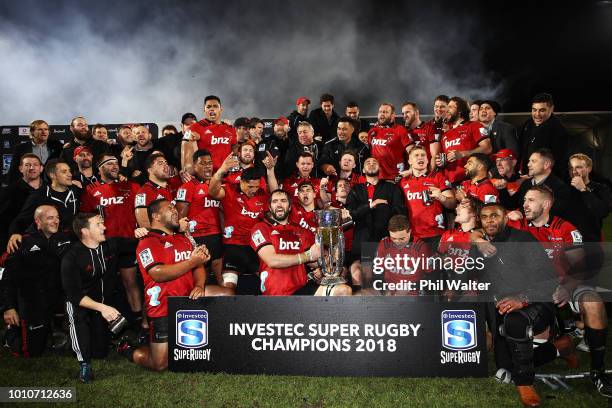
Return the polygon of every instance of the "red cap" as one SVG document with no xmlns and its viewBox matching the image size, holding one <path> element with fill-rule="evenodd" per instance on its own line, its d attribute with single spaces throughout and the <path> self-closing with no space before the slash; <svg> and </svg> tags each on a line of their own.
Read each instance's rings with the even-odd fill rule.
<svg viewBox="0 0 612 408">
<path fill-rule="evenodd" d="M 276 124 L 280 123 L 284 125 L 290 124 L 287 118 L 283 116 L 279 116 L 274 122 L 274 124 Z"/>
<path fill-rule="evenodd" d="M 505 158 L 516 159 L 516 156 L 514 152 L 510 149 L 501 149 L 496 153 L 492 155 L 495 159 L 500 158 Z"/>
<path fill-rule="evenodd" d="M 79 146 L 75 148 L 73 154 L 73 158 L 76 158 L 81 152 L 86 151 L 93 155 L 92 151 L 89 147 L 85 146 Z"/>
<path fill-rule="evenodd" d="M 307 97 L 301 96 L 303 97 L 299 97 L 296 102 L 296 105 L 299 105 L 305 103 L 309 104 L 312 102 Z"/>
</svg>

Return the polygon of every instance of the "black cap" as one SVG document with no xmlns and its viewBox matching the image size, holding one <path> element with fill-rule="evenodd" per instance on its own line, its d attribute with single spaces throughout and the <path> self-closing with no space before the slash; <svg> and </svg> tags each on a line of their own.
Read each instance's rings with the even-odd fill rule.
<svg viewBox="0 0 612 408">
<path fill-rule="evenodd" d="M 243 117 L 238 117 L 234 122 L 234 127 L 238 128 L 239 127 L 247 127 L 247 128 L 251 127 L 251 122 L 249 118 Z"/>
<path fill-rule="evenodd" d="M 492 100 L 484 100 L 483 102 L 482 100 L 482 104 L 487 104 L 491 106 L 491 107 L 494 111 L 497 114 L 501 113 L 502 109 L 500 104 L 496 101 Z"/>
<path fill-rule="evenodd" d="M 196 121 L 197 121 L 197 117 L 192 113 L 188 113 L 190 112 L 183 114 L 181 121 L 182 124 L 185 124 L 186 120 L 190 118 L 195 120 Z"/>
</svg>

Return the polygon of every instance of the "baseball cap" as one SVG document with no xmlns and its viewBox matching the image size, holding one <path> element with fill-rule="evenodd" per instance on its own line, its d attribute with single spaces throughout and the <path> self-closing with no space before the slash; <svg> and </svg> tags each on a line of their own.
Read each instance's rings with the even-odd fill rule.
<svg viewBox="0 0 612 408">
<path fill-rule="evenodd" d="M 496 153 L 491 156 L 496 159 L 499 158 L 505 158 L 516 159 L 517 157 L 514 152 L 510 149 L 501 149 Z"/>
<path fill-rule="evenodd" d="M 311 102 L 309 98 L 302 96 L 297 99 L 296 104 L 297 105 L 305 103 L 310 104 Z"/>
<path fill-rule="evenodd" d="M 192 113 L 188 112 L 188 113 L 183 114 L 181 121 L 182 124 L 185 124 L 186 120 L 190 118 L 196 121 L 197 121 L 197 117 Z"/>
<path fill-rule="evenodd" d="M 280 123 L 284 125 L 288 124 L 289 122 L 287 118 L 283 116 L 279 116 L 274 122 L 274 124 L 276 124 Z"/>
<path fill-rule="evenodd" d="M 93 155 L 92 151 L 89 147 L 85 146 L 79 146 L 75 148 L 73 154 L 73 158 L 76 158 L 81 152 L 86 151 Z"/>
<path fill-rule="evenodd" d="M 249 118 L 243 117 L 238 117 L 234 122 L 234 127 L 238 128 L 239 127 L 247 127 L 247 128 L 251 127 L 251 122 Z"/>
</svg>

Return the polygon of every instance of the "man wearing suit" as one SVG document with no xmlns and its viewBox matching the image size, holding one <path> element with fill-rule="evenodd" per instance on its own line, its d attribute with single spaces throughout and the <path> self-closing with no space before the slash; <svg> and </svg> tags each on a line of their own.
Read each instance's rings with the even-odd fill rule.
<svg viewBox="0 0 612 408">
<path fill-rule="evenodd" d="M 340 118 L 333 108 L 334 108 L 334 97 L 330 94 L 323 94 L 320 99 L 320 108 L 315 109 L 309 114 L 308 121 L 313 125 L 315 132 L 314 140 L 322 145 L 335 136 L 338 120 Z"/>
<path fill-rule="evenodd" d="M 513 152 L 519 152 L 517 132 L 513 125 L 502 121 L 497 118 L 497 114 L 501 112 L 501 106 L 496 101 L 486 100 L 481 103 L 479 110 L 479 120 L 481 123 L 487 130 L 492 143 L 493 153 L 495 153 L 502 149 L 509 149 Z"/>
<path fill-rule="evenodd" d="M 25 142 L 15 146 L 11 163 L 8 175 L 8 184 L 18 181 L 22 175 L 19 169 L 21 159 L 24 154 L 28 153 L 32 153 L 39 157 L 43 166 L 48 159 L 57 158 L 61 155 L 62 147 L 60 142 L 56 140 L 49 140 L 49 124 L 43 120 L 36 120 L 30 123 L 30 141 Z"/>
</svg>

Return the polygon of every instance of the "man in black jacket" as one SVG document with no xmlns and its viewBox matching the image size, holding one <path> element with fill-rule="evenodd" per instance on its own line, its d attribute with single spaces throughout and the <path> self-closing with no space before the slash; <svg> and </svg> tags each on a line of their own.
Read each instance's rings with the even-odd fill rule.
<svg viewBox="0 0 612 408">
<path fill-rule="evenodd" d="M 101 216 L 91 213 L 81 213 L 74 218 L 73 229 L 79 241 L 74 244 L 62 259 L 61 268 L 62 285 L 67 297 L 66 309 L 70 325 L 70 333 L 73 349 L 80 364 L 79 378 L 82 383 L 89 383 L 92 379 L 91 358 L 105 358 L 108 353 L 111 334 L 107 324 L 121 316 L 117 310 L 107 304 L 112 295 L 117 274 L 118 252 L 114 242 L 106 242 L 105 229 Z"/>
<path fill-rule="evenodd" d="M 491 100 L 487 100 L 480 103 L 479 114 L 479 122 L 487 129 L 492 145 L 493 153 L 495 153 L 502 149 L 509 149 L 514 152 L 519 152 L 518 139 L 517 132 L 513 125 L 512 125 L 503 121 L 496 116 L 501 112 L 501 106 L 495 101 Z"/>
<path fill-rule="evenodd" d="M 353 256 L 359 259 L 361 255 L 361 244 L 370 242 L 377 243 L 388 234 L 387 226 L 390 218 L 394 215 L 407 213 L 401 191 L 395 184 L 379 179 L 379 164 L 377 159 L 371 157 L 365 160 L 363 171 L 366 178 L 366 183 L 356 184 L 351 190 L 346 201 L 346 206 L 355 224 L 355 228 L 352 251 Z"/>
<path fill-rule="evenodd" d="M 19 168 L 22 156 L 27 153 L 32 153 L 39 157 L 43 166 L 49 159 L 58 158 L 62 151 L 62 146 L 60 142 L 56 140 L 49 140 L 49 125 L 44 120 L 36 120 L 30 123 L 30 134 L 31 140 L 15 146 L 13 153 L 11 164 L 8 175 L 8 183 L 17 181 L 21 175 Z"/>
<path fill-rule="evenodd" d="M 297 130 L 297 140 L 293 141 L 290 140 L 286 153 L 283 159 L 284 167 L 284 172 L 281 176 L 281 178 L 286 178 L 296 171 L 296 164 L 301 154 L 305 152 L 311 154 L 315 163 L 314 169 L 311 174 L 312 177 L 320 177 L 320 170 L 318 165 L 317 165 L 321 152 L 319 145 L 314 141 L 314 127 L 308 122 L 299 122 Z"/>
<path fill-rule="evenodd" d="M 526 175 L 528 161 L 532 153 L 537 150 L 543 148 L 547 148 L 551 150 L 556 163 L 567 163 L 570 149 L 569 142 L 569 136 L 566 130 L 561 123 L 553 113 L 554 109 L 554 103 L 551 94 L 542 93 L 535 96 L 532 101 L 532 118 L 524 124 L 519 138 L 521 166 L 522 173 Z M 558 166 L 554 170 L 555 175 L 563 180 L 567 179 L 567 174 L 563 166 Z"/>
<path fill-rule="evenodd" d="M 85 118 L 81 116 L 77 116 L 71 120 L 70 131 L 75 138 L 64 145 L 61 155 L 62 160 L 70 165 L 72 171 L 76 173 L 78 169 L 76 162 L 74 160 L 74 148 L 81 146 L 85 146 L 90 148 L 93 154 L 93 162 L 97 161 L 100 156 L 111 149 L 110 145 L 99 140 L 94 139 L 89 131 L 89 127 Z"/>
<path fill-rule="evenodd" d="M 356 159 L 357 171 L 360 173 L 366 158 L 370 156 L 368 147 L 362 142 L 358 138 L 355 131 L 358 125 L 355 121 L 347 116 L 339 119 L 337 127 L 337 136 L 325 143 L 322 153 L 319 159 L 319 166 L 323 173 L 328 176 L 338 175 L 340 171 L 339 166 L 339 162 L 341 157 L 346 150 L 352 150 L 356 155 Z"/>
<path fill-rule="evenodd" d="M 333 138 L 339 117 L 337 113 L 333 110 L 334 104 L 334 96 L 326 93 L 321 96 L 320 101 L 320 108 L 314 109 L 309 116 L 309 122 L 313 125 L 315 132 L 315 140 L 319 143 L 325 143 L 332 138 Z"/>
<path fill-rule="evenodd" d="M 51 326 L 54 313 L 61 311 L 62 293 L 60 275 L 60 261 L 62 253 L 69 248 L 70 242 L 57 234 L 59 223 L 59 215 L 54 206 L 42 205 L 35 210 L 34 218 L 35 222 L 24 234 L 22 243 L 17 252 L 7 259 L 6 268 L 0 279 L 0 304 L 5 322 L 11 331 L 7 337 L 13 353 L 29 357 L 40 356 L 44 351 Z"/>
</svg>

